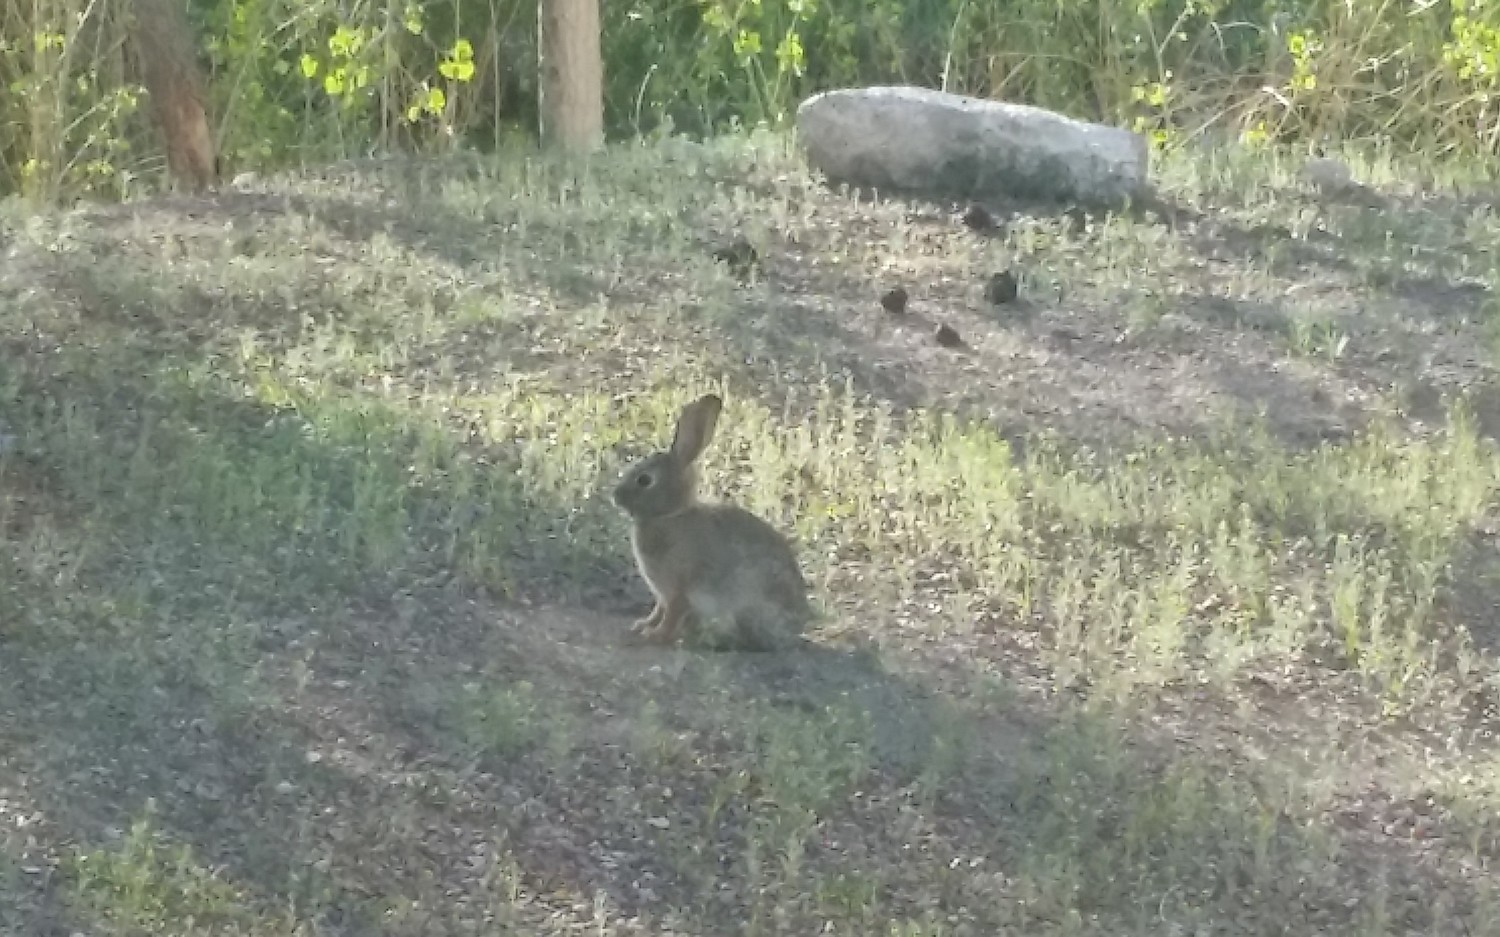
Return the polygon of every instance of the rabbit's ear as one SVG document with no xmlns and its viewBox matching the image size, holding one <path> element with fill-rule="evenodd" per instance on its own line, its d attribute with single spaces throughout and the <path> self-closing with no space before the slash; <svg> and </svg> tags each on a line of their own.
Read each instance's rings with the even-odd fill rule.
<svg viewBox="0 0 1500 937">
<path fill-rule="evenodd" d="M 679 419 L 670 452 L 675 461 L 682 466 L 693 462 L 707 446 L 722 408 L 722 399 L 716 395 L 709 394 L 684 407 Z"/>
</svg>

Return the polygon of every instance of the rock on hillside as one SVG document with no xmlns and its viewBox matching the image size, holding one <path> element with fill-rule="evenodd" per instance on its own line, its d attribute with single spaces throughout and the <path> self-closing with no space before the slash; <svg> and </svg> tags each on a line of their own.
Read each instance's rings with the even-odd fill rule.
<svg viewBox="0 0 1500 937">
<path fill-rule="evenodd" d="M 798 136 L 811 164 L 835 182 L 917 195 L 971 199 L 1004 198 L 1114 205 L 1146 192 L 1149 149 L 1144 137 L 1122 129 L 1084 122 L 1042 108 L 980 99 L 917 87 L 895 86 L 836 90 L 812 96 L 800 105 L 797 117 Z"/>
</svg>

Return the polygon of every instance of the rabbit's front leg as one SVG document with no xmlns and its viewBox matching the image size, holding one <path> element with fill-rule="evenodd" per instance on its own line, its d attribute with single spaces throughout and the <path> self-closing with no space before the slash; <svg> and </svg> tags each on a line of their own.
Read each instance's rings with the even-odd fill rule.
<svg viewBox="0 0 1500 937">
<path fill-rule="evenodd" d="M 680 594 L 664 597 L 658 606 L 661 612 L 658 622 L 643 633 L 648 640 L 661 643 L 668 643 L 675 639 L 689 611 L 689 604 L 685 595 Z"/>
<path fill-rule="evenodd" d="M 647 617 L 634 621 L 630 630 L 636 634 L 643 634 L 651 630 L 659 624 L 665 612 L 665 604 L 658 598 L 651 612 Z"/>
</svg>

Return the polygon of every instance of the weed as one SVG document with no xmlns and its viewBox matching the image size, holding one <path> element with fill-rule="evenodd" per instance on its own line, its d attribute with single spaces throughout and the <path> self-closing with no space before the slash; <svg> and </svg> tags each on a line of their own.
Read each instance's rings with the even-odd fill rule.
<svg viewBox="0 0 1500 937">
<path fill-rule="evenodd" d="M 111 925 L 127 932 L 155 932 L 180 925 L 204 928 L 203 933 L 246 917 L 242 893 L 198 862 L 190 847 L 163 842 L 149 814 L 135 821 L 116 847 L 91 851 L 74 856 L 63 869 L 83 903 Z"/>
<path fill-rule="evenodd" d="M 0 806 L 39 799 L 35 845 L 0 837 L 0 898 L 26 897 L 30 850 L 97 842 L 118 805 L 154 796 L 163 809 L 116 845 L 71 856 L 66 913 L 128 933 L 229 929 L 560 933 L 664 925 L 686 932 L 891 934 L 1439 931 L 1496 906 L 1492 883 L 1466 871 L 1495 852 L 1491 703 L 1497 684 L 1486 546 L 1500 473 L 1483 393 L 1410 423 L 1389 400 L 1400 381 L 1478 382 L 1490 322 L 1479 299 L 1410 277 L 1452 278 L 1489 262 L 1493 233 L 1482 223 L 1386 225 L 1335 212 L 1318 221 L 1285 194 L 1291 164 L 1238 150 L 1197 163 L 1166 155 L 1167 190 L 1217 212 L 1214 224 L 1168 227 L 1112 215 L 1076 239 L 1047 219 L 1015 218 L 1002 241 L 912 220 L 910 204 L 824 192 L 781 137 L 613 151 L 584 166 L 539 158 L 345 169 L 265 181 L 280 206 L 227 195 L 192 218 L 143 202 L 127 216 L 96 208 L 5 227 L 13 264 L 0 278 L 0 433 L 17 441 L 0 456 Z M 746 657 L 626 647 L 620 637 L 643 593 L 609 488 L 626 462 L 667 442 L 679 406 L 710 389 L 727 402 L 701 485 L 788 530 L 826 616 L 803 653 Z M 869 300 L 891 269 L 977 340 L 967 358 L 934 357 Z M 999 259 L 1026 270 L 1036 310 L 1024 329 L 989 320 L 973 276 Z M 717 268 L 701 243 L 747 218 L 768 275 L 743 285 Z M 1418 825 L 1357 812 L 1398 796 L 1436 805 Z M 879 649 L 881 669 L 858 665 L 849 641 Z"/>
</svg>

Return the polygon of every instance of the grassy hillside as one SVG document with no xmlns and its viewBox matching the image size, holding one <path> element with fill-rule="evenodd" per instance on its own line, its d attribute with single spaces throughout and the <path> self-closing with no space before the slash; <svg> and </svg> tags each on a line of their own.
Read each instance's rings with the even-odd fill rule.
<svg viewBox="0 0 1500 937">
<path fill-rule="evenodd" d="M 1482 934 L 1500 915 L 1500 757 L 1495 748 L 1498 430 L 1495 205 L 1455 168 L 1358 167 L 1389 201 L 1382 207 L 1321 202 L 1299 188 L 1287 166 L 1237 153 L 1179 155 L 1157 169 L 1177 219 L 1015 217 L 995 236 L 969 231 L 948 206 L 861 201 L 822 189 L 780 137 L 694 145 L 673 141 L 571 165 L 515 153 L 485 163 L 365 163 L 248 182 L 212 200 L 166 198 L 2 222 L 0 259 L 0 933 L 197 935 L 638 934 L 1079 935 Z M 806 653 L 743 656 L 629 646 L 624 628 L 648 606 L 606 489 L 626 460 L 668 440 L 675 408 L 710 388 L 727 398 L 703 481 L 792 531 L 826 617 Z M 752 242 L 763 263 L 743 280 L 712 255 L 736 235 Z M 989 305 L 983 282 L 1003 268 L 1020 274 L 1021 303 Z M 885 312 L 877 298 L 898 283 L 913 297 L 904 317 Z M 933 341 L 939 323 L 957 330 L 962 348 Z"/>
</svg>

